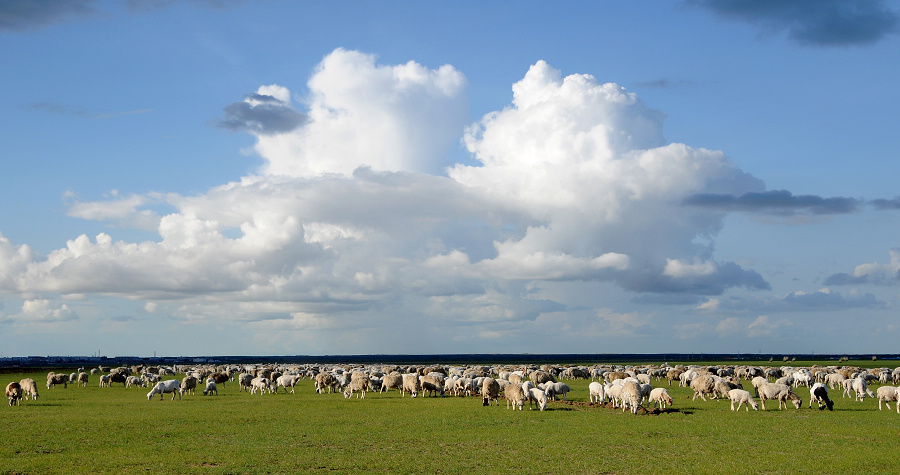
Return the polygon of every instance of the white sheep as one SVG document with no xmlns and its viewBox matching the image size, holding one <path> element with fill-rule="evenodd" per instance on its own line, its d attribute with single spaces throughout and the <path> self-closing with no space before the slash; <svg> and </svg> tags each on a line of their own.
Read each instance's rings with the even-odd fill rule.
<svg viewBox="0 0 900 475">
<path fill-rule="evenodd" d="M 443 377 L 438 373 L 432 373 L 421 377 L 420 376 L 419 381 L 423 395 L 423 397 L 430 394 L 432 397 L 436 393 L 443 397 L 445 396 Z"/>
<path fill-rule="evenodd" d="M 692 400 L 695 400 L 698 396 L 705 401 L 706 399 L 706 395 L 714 395 L 715 391 L 715 384 L 716 380 L 710 375 L 702 375 L 694 378 L 690 383 L 690 387 L 694 392 Z"/>
<path fill-rule="evenodd" d="M 537 388 L 531 387 L 527 395 L 529 400 L 529 408 L 533 410 L 532 403 L 539 408 L 540 411 L 544 411 L 547 407 L 548 403 L 548 399 L 545 393 L 541 390 Z"/>
<path fill-rule="evenodd" d="M 499 407 L 500 385 L 497 380 L 487 377 L 483 379 L 481 386 L 481 394 L 484 406 L 489 406 L 492 400 L 496 400 Z"/>
<path fill-rule="evenodd" d="M 631 409 L 632 413 L 636 414 L 643 401 L 643 397 L 640 385 L 636 382 L 632 381 L 626 381 L 622 388 L 622 397 L 624 402 L 623 407 L 623 412 L 627 409 Z"/>
<path fill-rule="evenodd" d="M 23 392 L 20 383 L 16 382 L 9 382 L 5 389 L 5 393 L 9 403 L 10 407 L 14 405 L 19 406 L 20 402 L 23 397 Z"/>
<path fill-rule="evenodd" d="M 367 390 L 372 389 L 368 375 L 362 372 L 354 371 L 351 375 L 350 382 L 344 390 L 344 394 L 345 398 L 350 398 L 354 392 L 358 392 L 362 394 L 357 394 L 357 398 L 365 398 L 365 394 Z"/>
<path fill-rule="evenodd" d="M 552 385 L 552 396 L 550 391 L 546 394 L 550 399 L 556 400 L 558 395 L 562 394 L 565 401 L 568 393 L 571 389 L 567 384 L 560 382 L 546 382 L 547 387 Z"/>
<path fill-rule="evenodd" d="M 900 414 L 900 392 L 897 387 L 889 386 L 883 386 L 878 388 L 876 392 L 879 404 L 879 410 L 882 410 L 882 401 L 889 411 L 890 409 L 889 402 L 895 402 L 897 408 L 897 413 Z"/>
<path fill-rule="evenodd" d="M 86 387 L 89 381 L 89 377 L 88 373 L 82 372 L 81 372 L 76 375 L 76 379 L 74 380 L 78 383 L 77 384 L 83 387 Z"/>
<path fill-rule="evenodd" d="M 748 413 L 751 406 L 755 410 L 759 409 L 758 405 L 754 400 L 752 396 L 748 391 L 741 389 L 733 389 L 728 392 L 728 397 L 731 402 L 731 411 L 739 411 L 742 405 L 746 404 L 745 409 Z M 737 409 L 735 409 L 735 403 L 738 403 Z"/>
<path fill-rule="evenodd" d="M 658 406 L 663 410 L 665 410 L 667 405 L 673 405 L 673 400 L 665 388 L 655 388 L 651 390 L 648 400 L 648 404 L 652 402 L 654 404 L 654 408 Z"/>
<path fill-rule="evenodd" d="M 787 408 L 787 400 L 791 400 L 797 410 L 802 406 L 802 400 L 793 391 L 790 386 L 776 383 L 767 383 L 758 387 L 762 409 L 766 411 L 765 404 L 766 399 L 779 400 L 779 409 Z"/>
<path fill-rule="evenodd" d="M 58 384 L 62 384 L 66 389 L 69 382 L 69 375 L 61 374 L 57 374 L 53 372 L 49 372 L 47 378 L 47 389 L 51 388 Z"/>
<path fill-rule="evenodd" d="M 828 388 L 822 382 L 815 382 L 810 388 L 810 400 L 809 407 L 811 408 L 814 401 L 818 404 L 818 408 L 822 410 L 827 407 L 829 411 L 833 411 L 833 402 L 828 395 Z"/>
<path fill-rule="evenodd" d="M 403 384 L 401 388 L 401 397 L 403 397 L 407 391 L 410 393 L 411 397 L 415 398 L 420 390 L 421 388 L 419 381 L 418 374 L 414 373 L 407 373 L 402 375 L 403 380 Z"/>
<path fill-rule="evenodd" d="M 210 380 L 207 380 L 206 386 L 202 393 L 204 395 L 210 395 L 214 393 L 218 395 L 217 389 L 217 385 L 213 379 L 208 379 Z"/>
<path fill-rule="evenodd" d="M 37 386 L 35 380 L 28 378 L 23 378 L 19 383 L 21 388 L 23 392 L 23 398 L 27 399 L 28 398 L 35 400 L 38 398 L 38 391 Z"/>
<path fill-rule="evenodd" d="M 860 377 L 861 378 L 854 378 L 851 382 L 850 388 L 855 392 L 855 399 L 858 401 L 863 401 L 866 396 L 875 397 L 875 394 L 869 389 L 865 379 Z"/>
<path fill-rule="evenodd" d="M 126 379 L 126 388 L 129 388 L 133 386 L 137 386 L 146 387 L 145 381 L 140 378 L 136 376 L 128 376 Z M 106 385 L 109 386 L 109 379 L 107 375 L 102 375 L 100 379 L 101 379 L 101 387 L 103 386 L 104 378 L 106 376 Z"/>
<path fill-rule="evenodd" d="M 589 384 L 589 394 L 591 403 L 599 403 L 604 401 L 606 397 L 604 385 L 598 382 L 593 382 Z"/>
<path fill-rule="evenodd" d="M 182 394 L 188 394 L 195 395 L 195 390 L 197 386 L 198 380 L 195 376 L 185 376 L 181 382 L 181 390 Z M 126 378 L 126 387 L 128 386 L 128 382 Z"/>
<path fill-rule="evenodd" d="M 258 392 L 260 395 L 264 392 L 271 392 L 271 382 L 268 378 L 260 377 L 256 377 L 251 380 L 250 394 L 254 394 Z"/>
<path fill-rule="evenodd" d="M 378 392 L 386 392 L 392 389 L 396 389 L 402 393 L 403 379 L 402 375 L 396 372 L 392 372 L 385 375 L 382 380 L 382 385 Z"/>
<path fill-rule="evenodd" d="M 288 387 L 290 387 L 290 393 L 294 394 L 294 389 L 297 382 L 301 379 L 300 375 L 285 374 L 281 376 L 276 379 L 276 385 L 275 392 L 277 392 L 279 388 L 283 387 L 286 394 L 288 391 Z"/>
<path fill-rule="evenodd" d="M 163 400 L 163 393 L 173 393 L 172 400 L 174 400 L 176 395 L 177 395 L 180 401 L 182 395 L 181 386 L 181 381 L 172 379 L 174 380 L 161 381 L 156 384 L 147 395 L 148 401 L 152 399 L 155 394 L 160 394 L 160 400 Z"/>
</svg>

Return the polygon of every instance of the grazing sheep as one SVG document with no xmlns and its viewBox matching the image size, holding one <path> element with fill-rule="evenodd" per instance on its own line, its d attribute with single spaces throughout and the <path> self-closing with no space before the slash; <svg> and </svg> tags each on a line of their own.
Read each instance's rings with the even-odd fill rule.
<svg viewBox="0 0 900 475">
<path fill-rule="evenodd" d="M 57 374 L 53 372 L 49 372 L 47 376 L 47 389 L 54 387 L 55 385 L 62 384 L 66 389 L 69 382 L 69 376 L 65 374 Z"/>
<path fill-rule="evenodd" d="M 420 390 L 421 388 L 419 380 L 417 373 L 407 373 L 402 375 L 403 383 L 401 390 L 401 397 L 403 397 L 407 391 L 410 393 L 411 397 L 415 398 Z"/>
<path fill-rule="evenodd" d="M 324 372 L 316 375 L 315 382 L 315 386 L 316 392 L 321 394 L 326 392 L 326 388 L 328 393 L 334 392 L 338 385 L 338 381 L 333 374 Z"/>
<path fill-rule="evenodd" d="M 865 379 L 861 378 L 855 378 L 851 380 L 850 388 L 855 392 L 855 399 L 858 401 L 863 401 L 867 395 L 870 397 L 875 397 L 875 394 L 869 389 Z"/>
<path fill-rule="evenodd" d="M 76 375 L 76 380 L 75 380 L 80 386 L 85 387 L 87 386 L 89 378 L 88 374 L 84 372 L 81 372 Z"/>
<path fill-rule="evenodd" d="M 623 412 L 627 409 L 631 410 L 633 414 L 636 414 L 643 401 L 643 397 L 640 385 L 633 381 L 626 381 L 622 387 L 622 398 L 624 402 L 623 407 Z"/>
<path fill-rule="evenodd" d="M 622 381 L 622 383 L 618 383 L 614 382 L 606 385 L 604 388 L 606 395 L 611 401 L 613 404 L 613 408 L 618 408 L 620 404 L 623 400 L 623 395 L 622 391 L 624 383 L 624 380 L 616 380 L 618 381 Z"/>
<path fill-rule="evenodd" d="M 604 385 L 598 382 L 593 382 L 589 384 L 589 394 L 591 403 L 599 403 L 604 401 L 606 397 Z"/>
<path fill-rule="evenodd" d="M 665 388 L 654 388 L 650 393 L 648 400 L 648 405 L 651 401 L 654 405 L 655 409 L 658 405 L 661 409 L 665 410 L 667 405 L 673 405 L 673 401 L 671 397 Z"/>
<path fill-rule="evenodd" d="M 181 388 L 182 394 L 188 394 L 188 391 L 191 395 L 195 395 L 195 390 L 197 386 L 198 381 L 196 377 L 191 376 L 187 376 L 182 379 L 181 384 Z M 126 386 L 127 388 L 127 381 Z"/>
<path fill-rule="evenodd" d="M 668 385 L 671 386 L 673 380 L 678 380 L 680 383 L 680 375 L 684 372 L 679 369 L 671 369 L 667 371 L 665 376 L 668 381 Z"/>
<path fill-rule="evenodd" d="M 382 380 L 382 384 L 379 392 L 386 392 L 392 389 L 396 389 L 402 393 L 403 380 L 403 376 L 396 372 L 392 372 L 385 375 Z"/>
<path fill-rule="evenodd" d="M 758 387 L 762 409 L 766 410 L 765 405 L 765 401 L 770 399 L 779 401 L 779 409 L 782 409 L 782 406 L 787 409 L 787 400 L 791 400 L 797 410 L 802 406 L 802 400 L 793 391 L 790 386 L 776 383 L 767 383 Z"/>
<path fill-rule="evenodd" d="M 365 398 L 365 391 L 371 389 L 370 381 L 368 375 L 362 372 L 354 371 L 351 375 L 350 382 L 347 386 L 344 392 L 345 398 L 350 398 L 355 391 L 361 393 L 361 397 L 361 398 Z M 360 397 L 358 393 L 357 398 Z"/>
<path fill-rule="evenodd" d="M 698 372 L 693 370 L 689 370 L 684 372 L 679 375 L 680 387 L 689 387 L 692 381 L 699 376 L 700 376 Z"/>
<path fill-rule="evenodd" d="M 566 400 L 567 394 L 571 389 L 567 384 L 559 382 L 553 383 L 554 382 L 549 382 L 545 384 L 545 388 L 552 385 L 552 391 L 547 394 L 548 397 L 556 401 L 558 395 L 562 393 L 564 400 Z"/>
<path fill-rule="evenodd" d="M 122 383 L 124 388 L 127 386 L 127 376 L 129 375 L 130 369 L 125 369 L 117 368 L 117 369 L 109 373 L 109 379 L 110 383 Z"/>
<path fill-rule="evenodd" d="M 137 386 L 146 387 L 146 383 L 142 379 L 135 376 L 128 376 L 126 379 L 126 388 L 129 388 L 133 386 Z M 103 378 L 106 378 L 106 385 L 109 386 L 109 380 L 107 375 L 102 375 L 100 379 L 101 379 L 101 388 L 103 385 Z"/>
<path fill-rule="evenodd" d="M 825 381 L 828 385 L 830 389 L 834 389 L 836 387 L 842 387 L 842 383 L 847 379 L 842 374 L 838 373 L 831 373 L 825 376 Z"/>
<path fill-rule="evenodd" d="M 695 400 L 698 396 L 705 401 L 706 399 L 705 395 L 713 395 L 715 392 L 715 379 L 709 375 L 701 375 L 703 376 L 698 376 L 691 380 L 690 387 L 694 392 L 692 400 Z"/>
<path fill-rule="evenodd" d="M 545 393 L 541 390 L 537 388 L 530 388 L 527 395 L 528 397 L 530 410 L 533 410 L 532 403 L 539 408 L 540 411 L 544 411 L 547 407 L 548 403 L 548 399 Z"/>
<path fill-rule="evenodd" d="M 294 389 L 296 384 L 302 377 L 298 375 L 293 375 L 287 374 L 278 377 L 275 381 L 276 381 L 276 387 L 275 391 L 278 392 L 278 388 L 284 387 L 285 393 L 289 392 L 288 391 L 288 387 L 290 387 L 290 393 L 294 394 Z"/>
<path fill-rule="evenodd" d="M 545 383 L 549 381 L 556 382 L 555 378 L 548 372 L 542 370 L 538 370 L 529 374 L 529 379 L 535 386 L 539 386 L 540 384 Z"/>
<path fill-rule="evenodd" d="M 223 372 L 212 373 L 209 377 L 213 378 L 217 385 L 223 385 L 227 382 L 231 380 L 231 376 L 227 373 Z"/>
<path fill-rule="evenodd" d="M 37 386 L 35 380 L 28 378 L 23 378 L 19 383 L 22 389 L 23 393 L 23 398 L 26 399 L 30 397 L 30 399 L 35 400 L 38 398 L 38 393 Z"/>
<path fill-rule="evenodd" d="M 500 385 L 494 378 L 487 377 L 482 381 L 481 388 L 481 394 L 483 401 L 483 406 L 490 406 L 491 400 L 495 400 L 499 406 Z"/>
<path fill-rule="evenodd" d="M 809 407 L 811 408 L 814 400 L 818 405 L 819 410 L 823 410 L 826 406 L 829 411 L 833 411 L 833 401 L 829 398 L 827 386 L 820 382 L 816 382 L 810 388 L 810 403 Z"/>
<path fill-rule="evenodd" d="M 9 382 L 5 389 L 6 396 L 8 399 L 9 405 L 10 407 L 14 405 L 19 406 L 20 402 L 23 397 L 23 391 L 19 382 Z"/>
<path fill-rule="evenodd" d="M 878 388 L 876 392 L 879 404 L 879 410 L 882 410 L 882 401 L 889 411 L 890 409 L 889 402 L 895 402 L 895 403 L 898 414 L 900 414 L 900 392 L 897 387 L 887 386 L 883 386 Z"/>
<path fill-rule="evenodd" d="M 755 410 L 759 410 L 759 406 L 754 400 L 752 396 L 748 391 L 741 389 L 731 389 L 728 393 L 728 397 L 731 401 L 731 411 L 739 411 L 742 405 L 746 404 L 745 409 L 748 413 L 751 407 Z M 735 402 L 739 403 L 736 410 L 735 408 Z"/>
<path fill-rule="evenodd" d="M 211 379 L 207 381 L 205 389 L 202 392 L 203 395 L 210 395 L 214 392 L 217 396 L 218 395 L 217 388 L 215 381 Z"/>
<path fill-rule="evenodd" d="M 420 377 L 420 383 L 423 394 L 423 396 L 428 395 L 434 396 L 436 392 L 443 398 L 445 394 L 444 389 L 444 382 L 442 378 L 436 374 L 434 373 Z"/>
<path fill-rule="evenodd" d="M 272 391 L 271 381 L 267 378 L 261 377 L 257 377 L 252 379 L 251 383 L 250 394 L 254 394 L 258 392 L 260 395 L 264 392 L 268 392 L 271 393 Z M 215 378 L 210 377 L 215 383 Z"/>
<path fill-rule="evenodd" d="M 155 394 L 160 394 L 160 400 L 163 400 L 163 393 L 173 393 L 172 400 L 174 400 L 176 395 L 177 395 L 180 401 L 182 395 L 181 388 L 181 382 L 173 379 L 174 380 L 161 381 L 156 384 L 147 395 L 148 402 L 152 399 Z"/>
<path fill-rule="evenodd" d="M 248 373 L 240 373 L 238 377 L 239 385 L 239 391 L 244 391 L 245 389 L 250 392 L 251 387 L 251 383 L 254 376 Z M 316 387 L 318 393 L 318 384 Z"/>
<path fill-rule="evenodd" d="M 518 410 L 522 410 L 524 405 L 525 395 L 520 384 L 510 382 L 504 389 L 504 396 L 507 401 L 507 409 L 509 409 L 511 404 L 514 411 L 518 406 Z"/>
</svg>

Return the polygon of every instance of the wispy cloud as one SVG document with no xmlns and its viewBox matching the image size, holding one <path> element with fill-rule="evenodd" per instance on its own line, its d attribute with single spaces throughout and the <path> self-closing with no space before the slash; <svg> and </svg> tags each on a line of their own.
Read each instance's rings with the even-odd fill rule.
<svg viewBox="0 0 900 475">
<path fill-rule="evenodd" d="M 759 26 L 765 34 L 787 32 L 789 38 L 799 44 L 824 47 L 837 46 L 866 45 L 878 42 L 887 36 L 897 32 L 900 19 L 897 12 L 887 6 L 883 0 L 688 0 L 687 4 L 700 6 L 724 18 L 750 23 Z"/>
<path fill-rule="evenodd" d="M 843 197 L 834 197 L 826 198 L 814 195 L 794 195 L 786 190 L 773 190 L 762 192 L 748 192 L 740 195 L 716 193 L 699 193 L 688 196 L 683 203 L 688 206 L 704 208 L 726 212 L 734 211 L 782 216 L 809 215 L 829 215 L 853 213 L 859 211 L 864 202 L 858 199 Z"/>
<path fill-rule="evenodd" d="M 90 16 L 98 12 L 94 7 L 96 0 L 68 0 L 64 1 L 52 0 L 40 0 L 18 1 L 14 0 L 0 2 L 0 32 L 7 31 L 24 31 L 42 28 L 54 24 L 73 20 L 77 18 Z"/>
<path fill-rule="evenodd" d="M 55 114 L 98 119 L 103 119 L 123 116 L 145 114 L 154 112 L 154 109 L 147 108 L 121 111 L 103 112 L 98 112 L 84 107 L 61 104 L 50 102 L 37 102 L 30 105 L 31 109 Z"/>
</svg>

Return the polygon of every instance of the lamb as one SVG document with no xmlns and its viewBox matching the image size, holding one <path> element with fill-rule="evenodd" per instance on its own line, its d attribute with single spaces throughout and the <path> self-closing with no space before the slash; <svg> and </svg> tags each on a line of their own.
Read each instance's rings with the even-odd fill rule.
<svg viewBox="0 0 900 475">
<path fill-rule="evenodd" d="M 817 382 L 810 387 L 810 404 L 809 406 L 811 409 L 813 401 L 817 402 L 819 410 L 823 410 L 826 406 L 830 412 L 833 410 L 833 401 L 828 396 L 828 389 L 823 383 Z"/>
<path fill-rule="evenodd" d="M 633 381 L 626 381 L 622 388 L 622 397 L 624 402 L 623 407 L 623 412 L 630 408 L 633 414 L 636 414 L 638 409 L 642 405 L 643 398 L 640 385 Z"/>
<path fill-rule="evenodd" d="M 19 406 L 20 402 L 23 397 L 23 391 L 20 383 L 16 382 L 9 382 L 5 389 L 6 396 L 8 399 L 9 405 L 10 407 L 14 405 Z"/>
<path fill-rule="evenodd" d="M 411 397 L 415 398 L 420 390 L 421 388 L 419 380 L 417 373 L 407 373 L 402 375 L 403 384 L 401 388 L 401 397 L 403 397 L 407 391 L 410 393 Z"/>
<path fill-rule="evenodd" d="M 22 389 L 23 393 L 23 399 L 30 398 L 35 401 L 38 397 L 38 393 L 37 386 L 35 380 L 28 378 L 23 378 L 19 383 Z"/>
<path fill-rule="evenodd" d="M 77 377 L 76 382 L 83 387 L 86 387 L 88 383 L 89 378 L 88 374 L 84 372 L 81 372 L 77 374 L 76 379 Z"/>
<path fill-rule="evenodd" d="M 593 382 L 589 384 L 589 394 L 591 403 L 599 403 L 605 400 L 606 397 L 604 385 L 598 382 Z"/>
<path fill-rule="evenodd" d="M 767 383 L 762 385 L 758 388 L 762 409 L 766 411 L 765 404 L 766 399 L 779 400 L 779 409 L 781 409 L 783 404 L 785 409 L 787 407 L 787 399 L 791 400 L 797 410 L 802 406 L 802 400 L 793 391 L 790 386 L 776 383 Z"/>
<path fill-rule="evenodd" d="M 658 405 L 661 409 L 665 410 L 667 405 L 673 405 L 673 401 L 671 397 L 665 388 L 654 388 L 650 393 L 648 400 L 648 405 L 651 401 L 654 405 L 654 409 Z"/>
<path fill-rule="evenodd" d="M 251 380 L 250 393 L 251 395 L 257 392 L 261 395 L 264 391 L 267 392 L 271 392 L 271 382 L 268 378 L 260 377 L 256 377 Z M 215 383 L 215 378 L 211 377 Z"/>
<path fill-rule="evenodd" d="M 492 400 L 496 400 L 499 407 L 500 384 L 494 378 L 487 377 L 482 381 L 481 390 L 481 394 L 484 406 L 489 406 Z"/>
<path fill-rule="evenodd" d="M 900 391 L 897 387 L 887 386 L 882 386 L 877 389 L 877 396 L 879 404 L 879 410 L 882 410 L 882 402 L 884 402 L 888 410 L 890 411 L 889 402 L 895 402 L 898 414 L 900 414 Z"/>
<path fill-rule="evenodd" d="M 182 379 L 181 384 L 181 390 L 183 394 L 187 394 L 189 392 L 191 395 L 195 395 L 195 390 L 197 386 L 198 381 L 196 377 L 191 376 L 187 376 Z M 126 384 L 127 387 L 127 381 Z"/>
<path fill-rule="evenodd" d="M 748 413 L 751 406 L 755 410 L 759 409 L 758 405 L 754 400 L 752 396 L 748 391 L 741 389 L 731 389 L 728 393 L 728 397 L 731 401 L 731 411 L 739 411 L 742 405 L 746 404 L 745 409 Z M 738 405 L 736 410 L 734 405 L 736 401 Z"/>
<path fill-rule="evenodd" d="M 67 388 L 67 384 L 69 383 L 69 376 L 65 374 L 57 374 L 53 372 L 49 372 L 47 376 L 47 390 L 59 384 L 63 384 L 64 388 Z"/>
<path fill-rule="evenodd" d="M 532 403 L 539 408 L 540 411 L 544 411 L 547 407 L 548 403 L 548 399 L 545 393 L 541 390 L 537 388 L 531 388 L 528 393 L 529 404 L 530 410 L 533 410 Z"/>
<path fill-rule="evenodd" d="M 109 375 L 104 374 L 100 376 L 99 380 L 98 387 L 110 387 L 110 379 Z M 127 384 L 126 382 L 126 386 L 127 388 Z"/>
<path fill-rule="evenodd" d="M 217 386 L 214 380 L 211 379 L 207 380 L 207 381 L 205 389 L 202 392 L 203 395 L 210 395 L 214 392 L 217 396 L 218 395 L 217 388 Z"/>
<path fill-rule="evenodd" d="M 163 393 L 173 393 L 172 400 L 174 400 L 176 395 L 177 395 L 180 401 L 182 395 L 181 386 L 181 382 L 174 379 L 173 380 L 161 381 L 155 385 L 147 395 L 148 402 L 152 399 L 155 394 L 160 394 L 160 400 L 163 400 Z"/>
<path fill-rule="evenodd" d="M 521 411 L 524 405 L 525 395 L 520 384 L 510 382 L 504 389 L 504 395 L 507 402 L 507 408 L 508 410 L 511 404 L 514 411 L 517 407 Z"/>
</svg>

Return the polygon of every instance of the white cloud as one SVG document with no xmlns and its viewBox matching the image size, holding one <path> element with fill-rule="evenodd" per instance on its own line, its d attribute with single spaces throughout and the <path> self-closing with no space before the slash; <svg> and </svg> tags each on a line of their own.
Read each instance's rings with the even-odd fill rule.
<svg viewBox="0 0 900 475">
<path fill-rule="evenodd" d="M 783 334 L 786 329 L 793 327 L 793 323 L 785 319 L 772 320 L 768 315 L 761 315 L 747 326 L 748 336 L 751 337 L 761 337 L 784 336 Z"/>
</svg>

